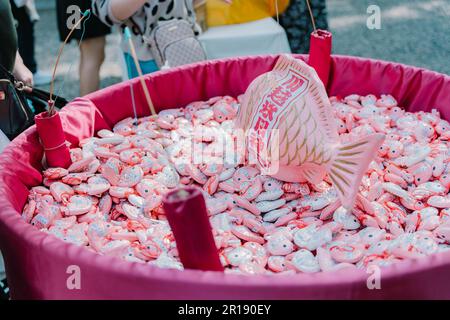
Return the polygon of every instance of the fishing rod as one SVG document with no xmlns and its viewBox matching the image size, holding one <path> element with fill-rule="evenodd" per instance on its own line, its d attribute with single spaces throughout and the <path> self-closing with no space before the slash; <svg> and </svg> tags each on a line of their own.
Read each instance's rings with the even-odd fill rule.
<svg viewBox="0 0 450 320">
<path fill-rule="evenodd" d="M 143 77 L 143 73 L 137 56 L 134 44 L 131 37 L 131 32 L 130 30 L 127 26 L 124 30 L 124 34 L 125 38 L 128 42 L 128 44 L 130 48 L 130 52 L 132 57 L 139 76 L 139 79 L 148 105 L 150 110 L 151 114 L 155 116 L 156 112 L 153 104 L 151 98 L 149 91 L 145 83 L 145 81 Z"/>
<path fill-rule="evenodd" d="M 55 101 L 53 100 L 54 88 L 54 84 L 56 76 L 56 71 L 60 61 L 61 55 L 62 57 L 62 52 L 74 31 L 75 31 L 84 19 L 90 16 L 91 12 L 89 9 L 84 12 L 82 16 L 75 24 L 71 29 L 69 33 L 60 47 L 55 64 L 53 69 L 52 78 L 50 85 L 50 95 L 48 103 L 49 108 L 48 112 L 48 116 L 52 116 L 55 112 Z"/>
</svg>

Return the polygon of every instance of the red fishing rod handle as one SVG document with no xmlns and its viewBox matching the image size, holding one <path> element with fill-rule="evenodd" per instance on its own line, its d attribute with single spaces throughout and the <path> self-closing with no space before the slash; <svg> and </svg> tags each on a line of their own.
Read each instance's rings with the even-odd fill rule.
<svg viewBox="0 0 450 320">
<path fill-rule="evenodd" d="M 200 189 L 193 187 L 182 187 L 174 190 L 168 193 L 163 200 L 163 207 L 175 238 L 176 243 L 180 259 L 186 269 L 195 269 L 207 271 L 223 271 L 218 252 L 214 239 L 207 211 L 205 200 Z"/>
</svg>

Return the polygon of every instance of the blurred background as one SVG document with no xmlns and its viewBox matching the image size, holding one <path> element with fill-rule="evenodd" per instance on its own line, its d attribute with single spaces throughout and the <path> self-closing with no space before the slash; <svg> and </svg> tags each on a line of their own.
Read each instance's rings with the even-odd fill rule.
<svg viewBox="0 0 450 320">
<path fill-rule="evenodd" d="M 333 53 L 360 56 L 393 61 L 430 69 L 443 73 L 450 74 L 450 66 L 449 62 L 450 52 L 450 0 L 325 0 L 326 11 L 314 13 L 320 15 L 326 14 L 329 29 L 333 34 Z M 60 44 L 57 29 L 56 19 L 55 0 L 36 0 L 37 9 L 40 15 L 40 20 L 35 24 L 36 47 L 36 57 L 41 71 L 50 72 L 52 68 Z M 61 95 L 69 99 L 76 97 L 79 91 L 78 74 L 78 57 L 79 53 L 76 42 L 72 41 L 65 49 L 59 69 L 56 86 L 57 94 L 62 82 L 66 78 Z M 101 86 L 105 87 L 120 81 L 122 77 L 121 55 L 119 49 L 120 35 L 116 31 L 107 37 L 106 59 L 101 70 Z M 371 14 L 366 12 L 371 4 L 380 7 L 381 29 L 368 29 L 367 20 Z M 293 18 L 301 19 L 304 24 L 310 25 L 310 19 L 306 11 L 302 17 L 295 17 L 296 12 L 292 11 Z M 49 89 L 47 84 L 41 88 Z"/>
</svg>

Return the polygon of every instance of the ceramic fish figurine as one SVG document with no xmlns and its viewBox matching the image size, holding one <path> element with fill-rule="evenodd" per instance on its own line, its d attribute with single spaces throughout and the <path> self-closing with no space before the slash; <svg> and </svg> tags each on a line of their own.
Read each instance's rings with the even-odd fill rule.
<svg viewBox="0 0 450 320">
<path fill-rule="evenodd" d="M 384 134 L 373 134 L 363 137 L 356 137 L 350 142 L 340 143 L 338 133 L 327 93 L 315 70 L 302 61 L 289 56 L 280 56 L 273 70 L 258 77 L 249 86 L 243 98 L 237 117 L 235 126 L 245 132 L 245 143 L 250 162 L 255 163 L 265 173 L 285 182 L 303 182 L 307 180 L 314 184 L 320 183 L 327 173 L 335 188 L 344 207 L 348 209 L 352 209 L 362 177 L 384 140 Z"/>
</svg>

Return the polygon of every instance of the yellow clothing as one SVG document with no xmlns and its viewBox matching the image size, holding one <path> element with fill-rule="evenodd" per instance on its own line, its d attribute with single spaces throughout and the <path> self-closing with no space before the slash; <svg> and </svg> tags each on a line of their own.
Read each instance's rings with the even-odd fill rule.
<svg viewBox="0 0 450 320">
<path fill-rule="evenodd" d="M 221 0 L 206 0 L 207 22 L 207 26 L 211 27 L 223 25 L 243 23 L 261 19 L 268 17 L 272 17 L 276 15 L 276 1 L 278 6 L 278 10 L 280 14 L 285 11 L 289 4 L 289 0 L 233 0 L 232 4 L 228 4 Z"/>
</svg>

